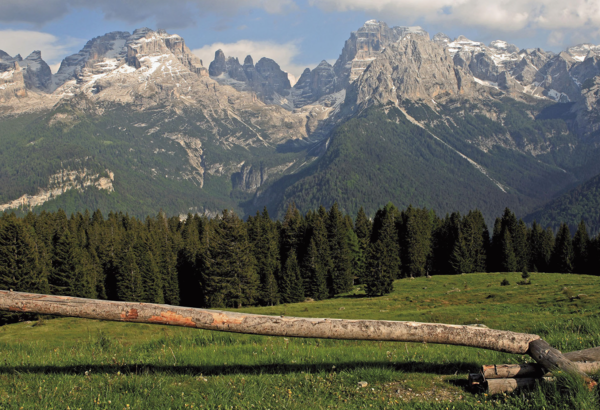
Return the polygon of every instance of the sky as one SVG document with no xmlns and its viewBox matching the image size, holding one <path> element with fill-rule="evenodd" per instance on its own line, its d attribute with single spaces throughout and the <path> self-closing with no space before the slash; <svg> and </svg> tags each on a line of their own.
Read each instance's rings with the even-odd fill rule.
<svg viewBox="0 0 600 410">
<path fill-rule="evenodd" d="M 502 39 L 523 48 L 539 47 L 555 52 L 579 43 L 600 44 L 600 0 L 93 0 L 0 0 L 0 49 L 14 56 L 19 53 L 24 57 L 35 50 L 41 50 L 43 59 L 56 71 L 63 58 L 80 50 L 88 40 L 112 31 L 132 31 L 139 27 L 160 28 L 183 37 L 189 48 L 202 59 L 207 68 L 217 49 L 222 48 L 226 55 L 237 57 L 242 61 L 248 53 L 257 61 L 262 57 L 273 58 L 285 70 L 298 77 L 306 67 L 313 68 L 322 60 L 336 61 L 349 35 L 371 19 L 383 20 L 390 26 L 419 25 L 433 35 L 441 31 L 453 38 L 461 35 L 486 44 L 493 40 Z"/>
</svg>

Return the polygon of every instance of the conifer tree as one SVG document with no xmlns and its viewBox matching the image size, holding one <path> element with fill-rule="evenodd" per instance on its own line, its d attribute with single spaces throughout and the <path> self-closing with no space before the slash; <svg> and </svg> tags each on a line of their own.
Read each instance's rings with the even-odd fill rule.
<svg viewBox="0 0 600 410">
<path fill-rule="evenodd" d="M 515 255 L 517 262 L 517 270 L 522 271 L 527 268 L 529 262 L 530 256 L 530 252 L 529 245 L 527 241 L 528 234 L 528 230 L 526 225 L 523 220 L 519 220 L 515 228 L 515 232 L 511 232 L 511 236 L 513 240 L 513 247 Z"/>
<path fill-rule="evenodd" d="M 327 298 L 329 294 L 327 283 L 327 279 L 328 271 L 327 266 L 320 258 L 319 248 L 317 244 L 318 239 L 313 237 L 310 241 L 305 260 L 304 267 L 306 282 L 305 288 L 307 288 L 306 295 L 316 300 L 321 300 Z"/>
<path fill-rule="evenodd" d="M 316 300 L 321 300 L 327 298 L 329 294 L 329 290 L 332 286 L 331 281 L 332 262 L 328 240 L 326 224 L 324 219 L 320 214 L 316 214 L 310 220 L 310 235 L 309 244 L 302 268 L 305 287 L 305 295 Z"/>
<path fill-rule="evenodd" d="M 210 243 L 210 265 L 208 269 L 206 292 L 208 301 L 210 306 L 228 306 L 240 307 L 257 303 L 259 298 L 259 292 L 260 278 L 256 271 L 256 261 L 252 253 L 252 249 L 245 226 L 235 213 L 225 210 L 215 229 L 214 237 Z"/>
<path fill-rule="evenodd" d="M 517 268 L 517 260 L 515 255 L 510 232 L 508 228 L 502 230 L 503 232 L 500 247 L 501 252 L 500 269 L 501 272 L 515 272 Z"/>
<path fill-rule="evenodd" d="M 438 222 L 437 226 L 432 235 L 432 244 L 433 254 L 431 266 L 432 272 L 436 274 L 450 274 L 455 272 L 452 262 L 452 258 L 459 236 L 461 221 L 460 213 L 455 212 L 450 215 L 446 215 L 444 219 Z"/>
<path fill-rule="evenodd" d="M 572 240 L 570 231 L 567 225 L 563 223 L 560 227 L 555 239 L 555 244 L 551 259 L 551 268 L 554 272 L 563 273 L 573 273 L 573 257 L 574 257 Z"/>
<path fill-rule="evenodd" d="M 91 297 L 95 292 L 95 283 L 94 278 L 89 276 L 93 273 L 90 260 L 84 260 L 84 254 L 75 238 L 67 228 L 64 232 L 56 234 L 54 241 L 52 256 L 52 266 L 49 277 L 50 290 L 52 294 L 79 297 Z"/>
<path fill-rule="evenodd" d="M 157 216 L 154 234 L 157 247 L 157 261 L 159 272 L 162 272 L 162 279 L 164 303 L 172 305 L 179 305 L 180 301 L 177 265 L 177 246 L 173 232 L 172 232 L 165 214 L 161 211 Z"/>
<path fill-rule="evenodd" d="M 116 273 L 116 292 L 118 300 L 125 301 L 141 301 L 144 297 L 144 290 L 141 273 L 138 264 L 134 247 L 135 240 L 133 234 L 129 232 L 124 243 L 124 248 L 121 250 Z"/>
<path fill-rule="evenodd" d="M 354 283 L 358 283 L 357 279 L 358 280 L 364 276 L 364 264 L 365 266 L 364 256 L 360 247 L 360 244 L 357 236 L 353 229 L 347 229 L 347 244 L 350 256 L 351 269 L 351 273 L 354 279 Z"/>
<path fill-rule="evenodd" d="M 482 215 L 480 211 L 476 210 L 468 213 L 463 219 L 458 237 L 452 257 L 452 264 L 456 273 L 461 273 L 484 272 L 486 268 L 487 249 L 489 238 L 489 234 Z"/>
<path fill-rule="evenodd" d="M 330 210 L 327 227 L 328 235 L 328 240 L 331 258 L 331 280 L 330 295 L 335 295 L 348 292 L 352 289 L 353 283 L 353 278 L 350 252 L 348 248 L 347 235 L 347 228 L 342 214 L 339 210 L 337 203 L 335 203 Z"/>
<path fill-rule="evenodd" d="M 288 255 L 290 254 L 292 250 L 296 253 L 296 257 L 299 258 L 302 251 L 301 248 L 302 241 L 305 233 L 305 227 L 303 218 L 293 202 L 288 205 L 286 213 L 283 219 L 281 230 L 281 262 L 284 266 Z"/>
<path fill-rule="evenodd" d="M 502 264 L 502 246 L 503 236 L 502 221 L 500 218 L 496 218 L 494 225 L 491 244 L 490 251 L 488 255 L 487 270 L 489 272 L 499 272 L 503 271 Z"/>
<path fill-rule="evenodd" d="M 143 287 L 143 301 L 149 303 L 155 303 L 164 304 L 164 299 L 162 281 L 158 266 L 152 252 L 148 249 L 143 249 L 139 264 Z"/>
<path fill-rule="evenodd" d="M 34 230 L 12 214 L 2 218 L 0 221 L 0 289 L 37 293 L 48 293 L 49 289 L 47 279 L 47 271 L 44 270 L 44 266 L 40 264 Z"/>
<path fill-rule="evenodd" d="M 359 246 L 362 257 L 362 267 L 361 274 L 357 276 L 356 283 L 363 283 L 363 279 L 365 266 L 366 262 L 366 256 L 368 248 L 370 241 L 372 230 L 372 222 L 368 218 L 362 206 L 358 211 L 355 223 L 355 232 L 358 239 Z"/>
<path fill-rule="evenodd" d="M 261 215 L 258 211 L 255 217 L 250 217 L 248 221 L 248 233 L 257 265 L 257 269 L 260 277 L 260 295 L 259 300 L 262 305 L 273 305 L 278 303 L 279 297 L 276 278 L 279 277 L 280 258 L 279 249 L 278 233 L 275 225 L 270 218 L 266 206 Z"/>
<path fill-rule="evenodd" d="M 402 213 L 402 228 L 400 231 L 401 240 L 402 268 L 404 276 L 415 277 L 425 276 L 427 272 L 427 264 L 431 251 L 431 235 L 432 223 L 429 212 L 425 209 L 417 209 L 410 206 L 407 210 Z"/>
<path fill-rule="evenodd" d="M 283 303 L 296 303 L 304 300 L 304 287 L 295 250 L 292 249 L 286 260 L 284 267 L 283 266 L 282 279 L 280 289 L 281 299 Z"/>
<path fill-rule="evenodd" d="M 393 282 L 395 277 L 400 270 L 401 264 L 400 265 L 399 248 L 397 238 L 397 231 L 395 225 L 395 220 L 393 212 L 384 212 L 381 216 L 380 221 L 381 223 L 378 230 L 376 241 L 370 245 L 367 255 L 365 277 L 365 291 L 368 296 L 378 296 L 390 293 L 393 289 Z"/>
<path fill-rule="evenodd" d="M 582 220 L 579 225 L 575 235 L 573 239 L 573 266 L 574 272 L 579 273 L 588 273 L 589 271 L 588 263 L 590 243 L 590 239 L 587 230 L 585 222 Z"/>
<path fill-rule="evenodd" d="M 528 235 L 528 241 L 530 249 L 530 254 L 529 269 L 535 272 L 546 272 L 549 264 L 552 248 L 547 246 L 547 239 L 546 234 L 540 225 L 535 221 L 534 221 Z"/>
<path fill-rule="evenodd" d="M 199 227 L 201 221 L 188 213 L 181 235 L 182 239 L 181 248 L 178 253 L 177 264 L 177 276 L 179 281 L 178 286 L 180 290 L 180 302 L 182 306 L 197 307 L 203 307 L 205 303 L 202 272 L 198 265 L 199 254 L 203 253 L 203 247 L 200 238 Z"/>
</svg>

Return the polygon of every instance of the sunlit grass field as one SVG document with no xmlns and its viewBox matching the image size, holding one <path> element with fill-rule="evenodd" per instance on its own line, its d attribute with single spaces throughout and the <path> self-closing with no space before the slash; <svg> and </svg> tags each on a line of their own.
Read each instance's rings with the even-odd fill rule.
<svg viewBox="0 0 600 410">
<path fill-rule="evenodd" d="M 426 344 L 263 337 L 143 324 L 105 322 L 70 318 L 45 319 L 0 327 L 0 409 L 318 409 L 337 408 L 460 409 L 483 408 L 521 409 L 550 409 L 599 408 L 598 391 L 567 390 L 564 383 L 543 384 L 529 391 L 494 397 L 468 391 L 465 386 L 468 373 L 477 371 L 483 364 L 519 363 L 532 360 L 527 356 L 511 355 L 471 348 Z M 600 346 L 600 277 L 591 276 L 532 273 L 530 285 L 520 285 L 521 273 L 490 273 L 397 280 L 393 292 L 385 297 L 367 298 L 358 285 L 350 294 L 330 300 L 241 310 L 254 313 L 293 316 L 365 319 L 405 320 L 456 324 L 481 324 L 493 328 L 538 334 L 563 352 Z M 367 387 L 359 387 L 357 382 L 367 382 Z M 505 278 L 511 285 L 500 286 Z"/>
</svg>

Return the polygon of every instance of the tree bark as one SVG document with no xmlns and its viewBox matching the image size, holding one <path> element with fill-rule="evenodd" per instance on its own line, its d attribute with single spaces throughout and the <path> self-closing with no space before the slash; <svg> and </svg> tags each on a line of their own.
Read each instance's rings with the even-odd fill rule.
<svg viewBox="0 0 600 410">
<path fill-rule="evenodd" d="M 483 365 L 481 373 L 485 379 L 516 378 L 529 378 L 550 377 L 554 375 L 552 373 L 548 373 L 546 369 L 537 363 L 530 363 L 526 364 L 513 364 L 491 365 Z M 600 371 L 600 362 L 591 362 L 589 363 L 575 363 L 579 370 L 587 374 L 593 374 Z"/>
<path fill-rule="evenodd" d="M 496 379 L 486 380 L 488 394 L 492 395 L 496 394 L 505 393 L 510 393 L 514 391 L 519 388 L 530 387 L 535 385 L 541 379 L 537 378 L 506 378 L 502 379 Z M 548 381 L 553 380 L 550 378 L 545 378 L 542 380 Z"/>
<path fill-rule="evenodd" d="M 540 336 L 468 326 L 394 321 L 324 319 L 271 316 L 143 303 L 120 302 L 4 291 L 0 291 L 0 310 L 126 322 L 132 322 L 191 327 L 202 329 L 272 336 L 301 337 L 331 339 L 393 341 L 458 345 L 518 354 L 524 354 L 528 351 L 530 342 L 538 340 Z"/>
<path fill-rule="evenodd" d="M 563 353 L 564 357 L 568 359 L 573 362 L 600 362 L 600 347 L 592 348 L 578 351 Z"/>
<path fill-rule="evenodd" d="M 568 359 L 559 351 L 551 346 L 542 339 L 531 341 L 528 354 L 541 365 L 549 371 L 554 372 L 559 371 L 563 371 L 566 373 L 579 376 L 583 379 L 590 389 L 591 389 L 598 384 L 593 380 L 574 363 Z"/>
</svg>

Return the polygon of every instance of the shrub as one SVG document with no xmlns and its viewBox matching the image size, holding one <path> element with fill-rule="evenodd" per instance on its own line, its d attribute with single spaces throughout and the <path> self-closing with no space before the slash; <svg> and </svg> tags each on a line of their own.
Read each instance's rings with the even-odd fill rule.
<svg viewBox="0 0 600 410">
<path fill-rule="evenodd" d="M 510 284 L 510 283 L 506 278 L 501 282 L 501 286 L 509 286 Z"/>
</svg>

